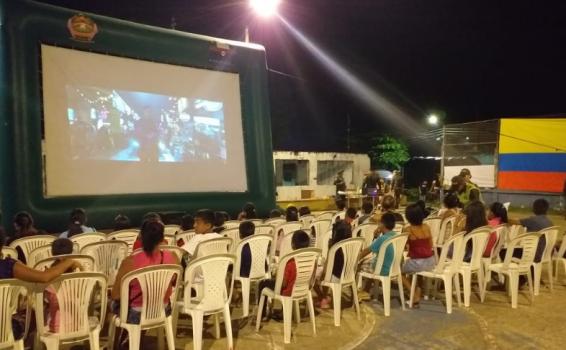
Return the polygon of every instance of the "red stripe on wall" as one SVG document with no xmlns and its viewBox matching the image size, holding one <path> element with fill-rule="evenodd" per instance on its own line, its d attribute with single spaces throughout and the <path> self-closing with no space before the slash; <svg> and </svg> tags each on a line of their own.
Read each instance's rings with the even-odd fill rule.
<svg viewBox="0 0 566 350">
<path fill-rule="evenodd" d="M 566 172 L 533 172 L 511 171 L 500 171 L 498 174 L 498 189 L 547 192 L 555 192 L 562 193 L 564 186 L 564 182 L 566 178 Z"/>
</svg>

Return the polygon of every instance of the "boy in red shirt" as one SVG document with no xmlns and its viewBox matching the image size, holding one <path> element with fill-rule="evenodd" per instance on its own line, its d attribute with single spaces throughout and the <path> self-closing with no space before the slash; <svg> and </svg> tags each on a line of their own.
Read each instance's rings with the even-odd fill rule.
<svg viewBox="0 0 566 350">
<path fill-rule="evenodd" d="M 292 259 L 287 262 L 284 271 L 283 281 L 281 289 L 281 295 L 286 296 L 291 296 L 292 291 L 296 280 L 297 271 L 294 259 Z M 293 235 L 291 244 L 294 251 L 295 250 L 309 247 L 310 241 L 309 235 L 304 230 L 298 230 L 293 233 Z M 259 291 L 260 295 L 264 288 L 274 289 L 276 280 L 274 278 L 260 281 L 259 286 Z M 262 315 L 264 321 L 269 319 L 266 312 L 267 303 L 264 303 Z"/>
</svg>

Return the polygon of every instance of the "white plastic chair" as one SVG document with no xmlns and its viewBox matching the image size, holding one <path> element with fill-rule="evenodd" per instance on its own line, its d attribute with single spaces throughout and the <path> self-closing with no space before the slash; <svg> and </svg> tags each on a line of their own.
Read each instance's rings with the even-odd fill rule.
<svg viewBox="0 0 566 350">
<path fill-rule="evenodd" d="M 182 240 L 183 244 L 185 244 L 189 242 L 196 234 L 197 233 L 193 230 L 188 230 L 176 234 L 175 237 L 175 246 L 177 243 L 177 241 Z"/>
<path fill-rule="evenodd" d="M 36 322 L 38 339 L 45 344 L 48 350 L 59 348 L 59 344 L 63 343 L 67 344 L 81 342 L 89 340 L 91 350 L 99 350 L 99 334 L 105 318 L 107 298 L 106 287 L 106 278 L 103 274 L 95 272 L 80 272 L 64 274 L 34 292 Z M 45 325 L 44 316 L 44 290 L 46 286 L 51 286 L 55 292 L 59 307 L 59 332 L 54 333 Z M 103 292 L 100 295 L 100 318 L 89 317 L 89 309 L 92 304 L 94 287 L 98 284 Z"/>
<path fill-rule="evenodd" d="M 396 222 L 395 226 L 393 230 L 395 233 L 400 234 L 403 232 L 405 225 L 406 227 L 405 223 L 401 222 Z"/>
<path fill-rule="evenodd" d="M 438 239 L 437 241 L 433 241 L 434 245 L 436 248 L 441 247 L 445 244 L 444 243 L 454 230 L 454 227 L 456 223 L 457 216 L 454 215 L 447 218 L 441 221 L 440 230 L 438 234 Z"/>
<path fill-rule="evenodd" d="M 5 246 L 3 246 L 1 250 L 1 257 L 5 258 L 8 257 L 15 260 L 18 260 L 18 255 L 17 250 L 11 247 Z"/>
<path fill-rule="evenodd" d="M 549 287 L 551 292 L 553 291 L 553 283 L 552 260 L 552 256 L 554 248 L 557 238 L 558 232 L 560 228 L 557 226 L 553 226 L 539 231 L 540 235 L 545 237 L 546 240 L 545 249 L 539 263 L 533 262 L 534 272 L 534 295 L 538 296 L 540 292 L 540 288 L 542 269 L 542 265 L 545 264 L 547 265 L 548 278 Z"/>
<path fill-rule="evenodd" d="M 225 230 L 226 229 L 238 228 L 242 221 L 235 220 L 231 220 L 229 221 L 225 221 L 223 226 L 224 226 Z"/>
<path fill-rule="evenodd" d="M 167 340 L 168 350 L 175 350 L 175 335 L 173 325 L 173 316 L 171 315 L 167 316 L 164 301 L 169 288 L 171 288 L 170 301 L 172 309 L 174 315 L 176 306 L 175 304 L 177 289 L 177 285 L 179 284 L 182 272 L 181 266 L 170 264 L 161 264 L 137 269 L 126 274 L 121 281 L 120 312 L 118 316 L 113 315 L 110 323 L 108 339 L 110 344 L 114 344 L 114 339 L 117 327 L 123 328 L 127 330 L 129 337 L 129 350 L 140 350 L 141 332 L 143 330 L 164 327 Z M 129 286 L 134 280 L 138 281 L 141 288 L 142 296 L 142 304 L 140 314 L 140 324 L 135 324 L 127 323 L 129 293 Z"/>
<path fill-rule="evenodd" d="M 335 326 L 340 326 L 341 312 L 341 303 L 342 291 L 344 287 L 350 287 L 352 291 L 353 301 L 358 319 L 360 318 L 359 301 L 358 301 L 356 285 L 356 272 L 359 254 L 364 244 L 363 238 L 350 238 L 334 244 L 329 251 L 325 269 L 325 275 L 320 285 L 329 287 L 332 293 L 334 312 L 334 322 Z M 336 253 L 339 249 L 342 251 L 344 264 L 341 274 L 337 283 L 332 277 L 332 272 Z"/>
<path fill-rule="evenodd" d="M 178 225 L 171 224 L 169 225 L 164 225 L 164 235 L 167 236 L 173 236 L 180 230 L 180 226 Z"/>
<path fill-rule="evenodd" d="M 13 248 L 17 250 L 18 246 L 20 248 L 25 258 L 27 263 L 29 255 L 31 251 L 39 247 L 50 245 L 57 238 L 49 235 L 36 235 L 34 236 L 26 237 L 15 240 L 9 244 L 9 247 Z"/>
<path fill-rule="evenodd" d="M 303 229 L 307 229 L 310 228 L 311 223 L 315 220 L 314 216 L 309 214 L 310 215 L 305 215 L 300 217 L 299 220 L 301 222 L 302 226 Z"/>
<path fill-rule="evenodd" d="M 96 242 L 87 245 L 81 249 L 81 254 L 90 256 L 94 258 L 94 270 L 103 273 L 107 278 L 107 284 L 110 289 L 114 285 L 116 274 L 122 262 L 129 254 L 129 249 L 126 242 L 118 240 L 109 240 L 111 241 Z"/>
<path fill-rule="evenodd" d="M 251 287 L 251 283 L 260 281 L 269 277 L 269 269 L 266 270 L 266 265 L 268 254 L 268 250 L 269 246 L 272 242 L 272 236 L 266 235 L 253 235 L 239 242 L 236 252 L 236 263 L 234 269 L 234 277 L 235 281 L 239 281 L 242 287 L 242 293 L 243 315 L 246 318 L 249 314 L 249 304 Z M 248 244 L 251 252 L 251 257 L 250 272 L 248 277 L 244 277 L 240 276 L 240 272 L 242 256 L 242 249 Z M 259 298 L 258 292 L 255 293 L 256 298 Z"/>
<path fill-rule="evenodd" d="M 273 257 L 277 256 L 276 251 L 278 248 L 281 252 L 282 241 L 284 237 L 288 234 L 302 229 L 302 224 L 299 222 L 286 222 L 274 228 L 274 241 L 272 245 L 270 255 Z M 278 256 L 282 256 L 280 253 Z"/>
<path fill-rule="evenodd" d="M 423 224 L 427 224 L 430 229 L 430 230 L 432 237 L 432 241 L 435 245 L 437 244 L 441 229 L 442 219 L 439 217 L 433 217 L 429 216 L 429 217 L 423 220 Z M 435 251 L 436 253 L 436 248 Z"/>
<path fill-rule="evenodd" d="M 507 235 L 507 242 L 505 243 L 508 243 L 517 237 L 526 233 L 526 228 L 521 225 L 512 225 L 508 228 Z"/>
<path fill-rule="evenodd" d="M 184 278 L 184 287 L 183 300 L 178 302 L 173 318 L 175 320 L 173 324 L 176 325 L 179 312 L 190 315 L 192 319 L 193 337 L 193 348 L 196 350 L 202 350 L 203 317 L 207 315 L 215 315 L 215 335 L 217 339 L 220 338 L 220 331 L 218 314 L 222 312 L 224 320 L 228 344 L 228 349 L 233 349 L 233 342 L 230 311 L 229 305 L 234 282 L 233 275 L 230 281 L 229 285 L 227 285 L 228 266 L 234 265 L 234 256 L 229 254 L 213 254 L 193 261 L 186 267 Z M 203 290 L 202 297 L 196 298 L 191 296 L 191 291 L 193 288 L 193 282 L 195 274 L 200 273 L 202 270 L 202 282 L 197 286 Z"/>
<path fill-rule="evenodd" d="M 81 264 L 83 271 L 88 272 L 103 272 L 95 270 L 96 265 L 93 257 L 89 255 L 73 254 L 64 254 L 66 255 L 61 255 L 47 258 L 40 261 L 35 264 L 33 268 L 37 270 L 43 271 L 51 267 L 56 260 L 63 259 L 71 259 Z"/>
<path fill-rule="evenodd" d="M 31 251 L 27 257 L 26 256 L 27 262 L 27 266 L 33 268 L 39 261 L 43 260 L 52 256 L 52 246 L 51 244 L 43 246 L 39 247 L 38 247 Z"/>
<path fill-rule="evenodd" d="M 20 296 L 24 296 L 28 294 L 27 292 L 28 284 L 22 281 L 15 279 L 0 279 L 0 320 L 2 320 L 0 328 L 0 349 L 5 349 L 24 350 L 24 340 L 27 334 L 28 324 L 26 324 L 26 328 L 23 337 L 17 340 L 14 339 L 11 318 L 16 311 L 20 303 Z"/>
<path fill-rule="evenodd" d="M 311 290 L 312 286 L 312 278 L 315 271 L 318 258 L 320 254 L 320 250 L 312 248 L 298 249 L 282 258 L 278 267 L 276 280 L 274 289 L 264 288 L 261 293 L 259 306 L 256 321 L 256 332 L 260 329 L 263 307 L 268 297 L 271 300 L 275 299 L 281 302 L 283 309 L 284 337 L 284 344 L 290 343 L 291 335 L 291 326 L 293 310 L 293 302 L 295 305 L 295 312 L 298 321 L 300 318 L 299 311 L 299 301 L 306 299 L 309 310 L 309 314 L 312 324 L 313 334 L 316 335 L 316 327 L 314 309 Z M 290 296 L 285 296 L 281 295 L 284 272 L 287 262 L 293 259 L 296 265 L 296 279 Z"/>
<path fill-rule="evenodd" d="M 446 310 L 448 314 L 452 314 L 452 285 L 456 275 L 458 273 L 463 256 L 465 252 L 463 245 L 463 232 L 454 235 L 445 242 L 442 248 L 440 256 L 436 266 L 433 271 L 423 271 L 415 273 L 413 276 L 411 287 L 410 302 L 412 308 L 416 288 L 417 276 L 421 276 L 425 278 L 429 278 L 442 280 L 444 283 L 446 302 Z M 451 245 L 452 247 L 453 254 L 452 261 L 447 258 L 447 255 Z M 456 283 L 456 293 L 459 299 L 460 294 L 459 283 Z"/>
<path fill-rule="evenodd" d="M 368 223 L 364 223 L 356 228 L 353 232 L 352 237 L 359 237 L 363 238 L 364 241 L 363 248 L 369 247 L 373 241 L 374 239 L 374 233 L 377 228 L 378 228 L 378 224 Z"/>
<path fill-rule="evenodd" d="M 194 257 L 199 258 L 210 255 L 215 254 L 226 254 L 231 251 L 232 239 L 227 237 L 222 237 L 220 238 L 216 238 L 204 241 L 198 243 L 195 249 Z"/>
<path fill-rule="evenodd" d="M 493 272 L 507 275 L 509 278 L 508 288 L 511 295 L 511 304 L 512 308 L 517 308 L 519 275 L 527 275 L 531 304 L 534 298 L 533 287 L 533 283 L 530 271 L 530 268 L 533 262 L 540 235 L 540 233 L 529 233 L 527 234 L 519 235 L 509 242 L 504 261 L 497 264 L 491 264 L 488 269 L 488 273 Z M 513 252 L 516 247 L 521 247 L 523 251 L 521 259 L 513 258 Z M 484 296 L 486 291 L 487 283 L 484 281 Z"/>
<path fill-rule="evenodd" d="M 336 213 L 332 216 L 331 221 L 332 224 L 337 222 L 338 218 L 339 220 L 343 220 L 345 219 L 346 211 L 344 210 L 345 211 L 340 211 Z"/>
<path fill-rule="evenodd" d="M 563 269 L 566 275 L 566 256 L 565 258 L 566 250 L 566 236 L 564 236 L 563 235 L 561 244 L 559 249 L 558 252 L 553 255 L 552 259 L 555 263 L 554 270 L 556 281 L 557 283 L 558 281 L 559 273 L 559 269 L 560 263 L 562 263 Z"/>
<path fill-rule="evenodd" d="M 464 301 L 465 307 L 469 307 L 470 303 L 472 276 L 474 273 L 477 275 L 478 287 L 480 294 L 480 298 L 483 303 L 484 299 L 483 287 L 484 283 L 484 270 L 482 264 L 482 256 L 485 250 L 492 229 L 489 227 L 480 227 L 465 235 L 464 234 L 462 245 L 463 249 L 465 250 L 467 243 L 471 240 L 472 247 L 471 258 L 470 262 L 462 261 L 458 272 L 462 277 L 463 281 Z"/>
<path fill-rule="evenodd" d="M 264 220 L 260 219 L 251 219 L 249 220 L 243 220 L 246 221 L 250 221 L 256 225 L 262 225 L 264 222 Z"/>
<path fill-rule="evenodd" d="M 234 228 L 230 229 L 226 229 L 221 232 L 222 236 L 230 238 L 232 241 L 229 254 L 235 254 L 236 252 L 237 247 L 240 241 L 240 235 L 239 228 Z"/>
<path fill-rule="evenodd" d="M 124 230 L 113 232 L 107 235 L 107 240 L 109 241 L 116 240 L 126 242 L 128 246 L 128 253 L 132 254 L 133 250 L 133 246 L 139 235 L 140 231 L 136 229 L 136 230 L 131 229 L 129 230 Z"/>
<path fill-rule="evenodd" d="M 484 275 L 485 283 L 489 283 L 491 279 L 491 274 L 488 273 L 488 267 L 493 263 L 500 262 L 499 254 L 507 240 L 507 232 L 508 228 L 506 224 L 503 224 L 491 229 L 493 233 L 494 231 L 496 235 L 496 242 L 494 245 L 489 257 L 482 257 L 482 264 L 484 271 Z"/>
<path fill-rule="evenodd" d="M 274 227 L 270 225 L 259 225 L 255 226 L 254 234 L 256 235 L 265 234 L 269 235 L 272 237 L 273 237 Z"/>
<path fill-rule="evenodd" d="M 508 210 L 509 212 L 509 209 L 511 202 L 507 202 L 503 203 L 503 205 L 507 212 Z"/>
<path fill-rule="evenodd" d="M 332 220 L 332 219 L 336 212 L 334 211 L 324 211 L 326 212 L 319 213 L 319 214 L 315 216 L 315 220 Z"/>
<path fill-rule="evenodd" d="M 273 227 L 276 227 L 286 222 L 286 219 L 284 218 L 278 217 L 280 218 L 272 218 L 265 220 L 263 224 L 265 225 L 269 225 Z"/>
<path fill-rule="evenodd" d="M 77 249 L 76 250 L 77 253 L 85 246 L 89 244 L 106 240 L 106 234 L 98 232 L 93 232 L 89 233 L 84 233 L 75 235 L 70 238 L 71 241 L 75 244 Z"/>
<path fill-rule="evenodd" d="M 360 285 L 364 278 L 376 280 L 381 282 L 383 291 L 384 307 L 384 312 L 385 316 L 390 316 L 390 309 L 391 281 L 393 278 L 397 278 L 402 309 L 405 310 L 405 304 L 403 290 L 401 270 L 401 261 L 403 256 L 403 252 L 408 238 L 408 234 L 399 234 L 386 240 L 381 246 L 377 255 L 375 267 L 372 272 L 361 271 L 358 276 L 359 280 L 358 284 Z M 384 276 L 380 275 L 387 249 L 393 249 L 393 256 L 388 276 Z"/>
<path fill-rule="evenodd" d="M 324 233 L 331 229 L 332 225 L 330 219 L 326 219 L 320 220 L 321 219 L 316 219 L 310 224 L 311 233 L 315 238 L 315 242 L 317 242 L 316 241 L 320 233 Z M 316 247 L 317 247 L 317 243 L 315 243 L 315 246 Z"/>
</svg>

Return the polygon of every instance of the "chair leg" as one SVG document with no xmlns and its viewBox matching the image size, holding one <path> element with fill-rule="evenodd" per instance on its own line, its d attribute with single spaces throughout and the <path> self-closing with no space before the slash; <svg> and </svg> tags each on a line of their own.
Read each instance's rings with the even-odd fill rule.
<svg viewBox="0 0 566 350">
<path fill-rule="evenodd" d="M 358 297 L 356 288 L 354 284 L 352 284 L 351 287 L 352 291 L 353 301 L 357 316 L 357 319 L 360 320 L 360 309 Z"/>
<path fill-rule="evenodd" d="M 16 341 L 15 340 L 13 347 L 14 350 L 24 350 L 24 344 L 23 339 L 21 339 Z"/>
<path fill-rule="evenodd" d="M 194 311 L 192 312 L 191 312 L 193 332 L 193 349 L 196 350 L 201 350 L 202 348 L 202 344 L 203 322 L 203 313 L 199 311 Z"/>
<path fill-rule="evenodd" d="M 314 305 L 313 301 L 312 294 L 310 291 L 309 294 L 307 298 L 307 304 L 309 311 L 309 317 L 312 325 L 313 335 L 317 335 L 316 326 L 315 313 L 314 309 Z M 340 298 L 340 297 L 341 296 L 337 297 Z"/>
<path fill-rule="evenodd" d="M 175 335 L 173 325 L 173 321 L 171 316 L 168 316 L 166 320 L 165 325 L 166 341 L 167 339 L 168 350 L 175 350 Z"/>
<path fill-rule="evenodd" d="M 516 273 L 512 272 L 509 275 L 509 288 L 511 295 L 511 303 L 512 308 L 517 308 L 518 287 L 518 276 Z"/>
<path fill-rule="evenodd" d="M 480 300 L 483 304 L 485 298 L 484 289 L 483 290 L 484 282 L 484 273 L 483 269 L 480 268 L 477 272 L 478 283 L 478 287 L 480 296 Z"/>
<path fill-rule="evenodd" d="M 486 297 L 487 287 L 488 284 L 491 277 L 486 277 L 483 281 L 483 285 L 481 286 L 482 290 L 483 297 L 482 302 L 484 302 Z M 488 268 L 487 273 L 486 271 L 487 276 L 491 276 L 491 273 L 489 269 Z"/>
<path fill-rule="evenodd" d="M 464 270 L 462 274 L 463 279 L 464 299 L 464 305 L 465 307 L 469 307 L 470 303 L 471 287 L 471 271 L 467 270 Z M 457 274 L 456 277 L 458 278 Z"/>
<path fill-rule="evenodd" d="M 132 326 L 132 327 L 128 329 L 129 346 L 129 350 L 138 350 L 140 349 L 141 339 L 141 328 L 138 326 Z"/>
<path fill-rule="evenodd" d="M 334 325 L 336 326 L 340 326 L 341 322 L 341 292 L 342 286 L 338 284 L 332 284 L 330 288 L 332 292 L 333 307 L 334 317 Z M 357 299 L 357 293 L 354 292 L 354 293 L 355 294 Z"/>
<path fill-rule="evenodd" d="M 215 339 L 219 339 L 220 337 L 220 325 L 219 314 L 217 313 L 215 314 L 214 314 L 215 332 Z"/>
<path fill-rule="evenodd" d="M 411 289 L 410 294 L 410 298 L 409 302 L 411 309 L 413 306 L 414 296 L 416 288 L 416 284 L 418 276 L 417 274 L 413 274 L 412 277 Z"/>
<path fill-rule="evenodd" d="M 456 293 L 458 305 L 460 308 L 462 304 L 461 297 L 460 284 L 459 275 L 457 272 L 453 277 L 453 281 Z M 452 294 L 450 297 L 452 298 Z"/>
<path fill-rule="evenodd" d="M 90 349 L 93 350 L 99 350 L 100 348 L 100 342 L 99 338 L 100 334 L 100 326 L 98 326 L 90 332 L 89 333 L 89 341 Z"/>
<path fill-rule="evenodd" d="M 231 350 L 233 349 L 233 340 L 232 327 L 231 320 L 230 309 L 228 304 L 226 304 L 223 311 L 223 316 L 225 324 L 226 334 L 228 345 L 228 349 Z"/>
<path fill-rule="evenodd" d="M 241 283 L 242 295 L 243 316 L 246 317 L 249 315 L 249 311 L 250 291 L 250 283 L 249 279 L 243 280 L 245 279 L 240 280 Z"/>
<path fill-rule="evenodd" d="M 383 296 L 384 308 L 384 312 L 385 316 L 390 316 L 390 302 L 391 286 L 391 282 L 389 277 L 385 277 L 381 282 L 382 286 Z"/>
<path fill-rule="evenodd" d="M 172 318 L 172 327 L 175 333 L 177 330 L 177 329 L 179 313 L 180 306 L 176 305 L 172 305 L 173 307 L 171 318 Z M 176 337 L 176 334 L 175 335 Z"/>
<path fill-rule="evenodd" d="M 406 310 L 405 306 L 404 293 L 402 281 L 402 276 L 399 274 L 397 278 L 397 281 L 399 293 L 402 310 Z"/>
<path fill-rule="evenodd" d="M 527 279 L 529 291 L 530 297 L 530 303 L 532 304 L 534 300 L 533 286 L 533 282 L 530 271 L 527 274 Z"/>
<path fill-rule="evenodd" d="M 534 295 L 538 296 L 540 293 L 540 288 L 542 264 L 540 263 L 535 263 L 532 265 L 534 268 Z"/>
<path fill-rule="evenodd" d="M 60 345 L 59 342 L 60 341 L 56 338 L 44 338 L 43 341 L 45 344 L 47 350 L 58 350 Z M 129 349 L 131 350 L 131 348 Z"/>
<path fill-rule="evenodd" d="M 551 260 L 549 263 L 548 261 L 548 271 L 547 269 L 548 275 L 548 280 L 550 291 L 553 292 L 553 268 Z"/>
<path fill-rule="evenodd" d="M 259 331 L 261 323 L 263 309 L 264 307 L 264 303 L 266 302 L 266 298 L 265 295 L 261 295 L 257 312 L 256 321 L 256 332 Z"/>
<path fill-rule="evenodd" d="M 295 300 L 294 303 L 294 312 L 297 324 L 300 324 L 301 320 L 300 309 L 299 301 L 297 300 Z"/>
<path fill-rule="evenodd" d="M 115 323 L 117 316 L 113 315 L 110 320 L 109 324 L 107 342 L 107 350 L 113 350 L 115 339 L 116 327 L 116 323 Z"/>
<path fill-rule="evenodd" d="M 164 328 L 158 328 L 156 329 L 157 335 L 157 346 L 158 350 L 164 350 L 165 346 L 165 341 Z"/>
<path fill-rule="evenodd" d="M 282 298 L 283 317 L 284 327 L 284 343 L 286 344 L 290 343 L 291 338 L 291 334 L 292 316 L 293 303 L 292 299 L 288 298 L 284 298 L 283 300 Z"/>
<path fill-rule="evenodd" d="M 452 297 L 453 299 L 452 290 L 452 286 L 453 276 L 447 276 L 443 278 L 445 287 L 446 308 L 448 314 L 452 314 Z M 458 282 L 456 288 L 457 286 L 457 291 L 459 294 L 459 282 Z"/>
</svg>

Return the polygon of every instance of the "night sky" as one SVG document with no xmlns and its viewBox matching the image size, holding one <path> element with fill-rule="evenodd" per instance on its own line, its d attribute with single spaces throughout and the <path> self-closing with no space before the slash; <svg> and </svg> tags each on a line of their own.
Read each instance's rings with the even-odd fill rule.
<svg viewBox="0 0 566 350">
<path fill-rule="evenodd" d="M 417 121 L 422 122 L 426 114 L 435 111 L 446 114 L 446 124 L 491 119 L 506 116 L 537 116 L 566 114 L 566 6 L 560 1 L 368 0 L 283 0 L 281 15 L 320 48 L 339 62 L 348 70 Z M 43 2 L 152 25 L 170 28 L 174 24 L 177 30 L 238 40 L 242 40 L 245 24 L 250 25 L 251 40 L 266 46 L 269 69 L 293 76 L 269 72 L 274 148 L 288 150 L 367 151 L 369 136 L 382 133 L 410 136 L 395 127 L 388 117 L 367 107 L 311 54 L 289 32 L 277 18 L 264 22 L 254 17 L 248 8 L 247 1 L 187 0 L 93 0 L 89 1 L 43 0 Z M 351 126 L 350 148 L 347 143 L 348 118 Z"/>
</svg>

